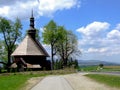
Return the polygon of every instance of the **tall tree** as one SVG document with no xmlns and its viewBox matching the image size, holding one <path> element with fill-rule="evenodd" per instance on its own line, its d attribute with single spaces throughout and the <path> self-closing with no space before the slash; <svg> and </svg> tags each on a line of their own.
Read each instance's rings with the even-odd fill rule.
<svg viewBox="0 0 120 90">
<path fill-rule="evenodd" d="M 42 33 L 43 41 L 45 44 L 49 44 L 51 47 L 51 56 L 52 64 L 52 68 L 53 70 L 54 60 L 53 58 L 56 53 L 55 47 L 54 49 L 56 43 L 58 39 L 57 30 L 57 25 L 56 24 L 52 19 L 48 24 L 44 26 L 44 32 Z"/>
<path fill-rule="evenodd" d="M 75 55 L 79 55 L 80 53 L 79 49 L 78 51 L 77 42 L 77 38 L 75 34 L 71 31 L 66 30 L 63 26 L 57 26 L 55 22 L 52 20 L 45 26 L 44 27 L 44 32 L 42 34 L 43 38 L 43 42 L 46 44 L 52 45 L 51 46 L 51 52 L 52 68 L 53 68 L 54 63 L 53 56 L 57 54 L 58 55 L 60 56 L 63 62 L 64 66 L 67 66 L 68 59 L 75 56 Z"/>
<path fill-rule="evenodd" d="M 75 55 L 80 55 L 80 51 L 78 49 L 77 44 L 77 40 L 76 35 L 71 31 L 67 31 L 64 27 L 60 26 L 62 27 L 59 27 L 58 32 L 59 30 L 59 36 L 58 34 L 59 38 L 56 44 L 56 47 L 58 55 L 60 55 L 61 58 L 63 62 L 64 66 L 67 66 L 68 59 L 72 57 L 75 57 Z"/>
<path fill-rule="evenodd" d="M 7 66 L 10 66 L 11 64 L 11 55 L 15 47 L 15 44 L 17 40 L 20 40 L 21 34 L 22 36 L 20 29 L 21 31 L 22 27 L 21 23 L 19 19 L 16 19 L 15 22 L 13 22 L 4 18 L 0 17 L 0 33 L 2 33 L 4 39 L 5 47 L 5 48 L 7 52 L 7 57 L 8 63 L 7 61 Z"/>
</svg>

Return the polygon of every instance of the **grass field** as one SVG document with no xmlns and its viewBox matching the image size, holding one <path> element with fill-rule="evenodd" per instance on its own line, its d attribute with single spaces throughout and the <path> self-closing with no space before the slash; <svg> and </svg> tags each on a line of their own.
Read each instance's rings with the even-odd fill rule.
<svg viewBox="0 0 120 90">
<path fill-rule="evenodd" d="M 99 66 L 82 66 L 84 67 L 80 67 L 80 71 L 96 71 L 98 67 Z"/>
<path fill-rule="evenodd" d="M 86 75 L 86 76 L 98 82 L 103 83 L 109 86 L 113 87 L 120 88 L 120 76 L 108 75 L 94 74 L 90 74 Z"/>
<path fill-rule="evenodd" d="M 73 73 L 77 72 L 73 69 L 64 69 L 66 70 L 61 70 L 47 71 L 42 71 L 28 72 L 14 73 L 8 73 L 0 74 L 0 90 L 20 90 L 24 85 L 27 80 L 33 77 L 39 77 L 49 75 L 55 75 L 66 74 Z"/>
</svg>

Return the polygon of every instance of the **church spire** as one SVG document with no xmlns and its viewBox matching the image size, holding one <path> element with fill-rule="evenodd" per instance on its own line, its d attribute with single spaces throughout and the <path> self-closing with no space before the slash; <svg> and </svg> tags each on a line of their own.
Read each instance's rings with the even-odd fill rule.
<svg viewBox="0 0 120 90">
<path fill-rule="evenodd" d="M 30 24 L 30 28 L 34 29 L 34 20 L 33 13 L 33 9 L 31 13 Z"/>
<path fill-rule="evenodd" d="M 36 33 L 36 31 L 34 27 L 34 20 L 33 11 L 32 9 L 30 20 L 30 29 L 28 30 L 28 34 L 34 39 L 35 39 Z"/>
</svg>

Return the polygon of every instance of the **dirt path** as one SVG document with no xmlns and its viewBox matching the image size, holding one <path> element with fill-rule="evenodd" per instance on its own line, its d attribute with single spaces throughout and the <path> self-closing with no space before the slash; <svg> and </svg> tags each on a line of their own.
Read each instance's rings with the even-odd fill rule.
<svg viewBox="0 0 120 90">
<path fill-rule="evenodd" d="M 67 79 L 69 83 L 73 88 L 73 90 L 118 90 L 118 89 L 107 86 L 103 84 L 98 83 L 84 76 L 86 73 L 81 73 L 77 74 L 73 74 L 64 76 L 66 79 L 66 81 Z"/>
<path fill-rule="evenodd" d="M 117 90 L 119 89 L 109 87 L 103 84 L 98 83 L 84 76 L 86 73 L 80 73 L 76 74 L 63 75 L 59 76 L 51 76 L 45 77 L 42 81 L 40 78 L 40 80 L 38 79 L 36 85 L 34 84 L 34 87 L 31 89 L 25 89 L 28 90 Z M 33 82 L 35 83 L 34 80 L 33 78 Z M 39 80 L 39 83 L 38 81 Z"/>
</svg>

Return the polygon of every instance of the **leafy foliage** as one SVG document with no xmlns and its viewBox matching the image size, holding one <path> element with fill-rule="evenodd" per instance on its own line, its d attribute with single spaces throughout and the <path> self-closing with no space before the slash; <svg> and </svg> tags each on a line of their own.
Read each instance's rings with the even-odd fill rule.
<svg viewBox="0 0 120 90">
<path fill-rule="evenodd" d="M 57 60 L 55 61 L 54 62 L 54 69 L 56 70 L 64 68 L 63 67 L 62 64 L 63 66 L 62 62 L 63 64 L 62 60 Z"/>
<path fill-rule="evenodd" d="M 53 63 L 54 64 L 53 56 L 56 55 L 58 55 L 62 61 L 65 67 L 66 65 L 67 67 L 68 58 L 69 60 L 72 56 L 72 58 L 76 55 L 78 55 L 79 57 L 80 53 L 80 52 L 77 47 L 77 38 L 76 36 L 72 31 L 68 30 L 65 29 L 64 26 L 58 26 L 52 19 L 44 28 L 43 37 L 43 41 L 46 45 L 47 44 L 51 45 L 51 50 L 52 64 L 54 67 Z"/>
<path fill-rule="evenodd" d="M 99 63 L 99 67 L 101 67 L 101 68 L 105 65 L 101 63 L 100 65 Z"/>
<path fill-rule="evenodd" d="M 54 45 L 54 44 L 57 40 L 57 35 L 56 34 L 57 30 L 57 26 L 55 22 L 52 20 L 45 26 L 44 25 L 44 30 L 43 34 L 44 40 L 43 41 L 44 43 Z"/>
<path fill-rule="evenodd" d="M 58 30 L 59 38 L 55 46 L 56 46 L 57 54 L 60 56 L 64 63 L 63 62 L 64 66 L 67 66 L 67 63 L 70 58 L 74 58 L 75 54 L 80 55 L 80 52 L 77 47 L 77 40 L 76 36 L 73 32 L 69 30 L 70 31 L 66 30 L 63 26 L 60 26 Z"/>
<path fill-rule="evenodd" d="M 8 66 L 11 64 L 10 56 L 15 48 L 15 42 L 20 40 L 21 38 L 22 33 L 21 33 L 20 29 L 21 31 L 22 27 L 21 23 L 19 19 L 15 19 L 17 20 L 14 22 L 11 21 L 4 18 L 0 17 L 0 33 L 2 33 L 4 40 L 5 49 L 7 52 Z"/>
<path fill-rule="evenodd" d="M 56 49 L 53 47 L 55 47 L 55 43 L 56 43 L 58 39 L 57 30 L 57 25 L 56 24 L 52 19 L 48 24 L 44 26 L 44 31 L 42 35 L 43 39 L 44 37 L 43 41 L 46 45 L 47 44 L 51 45 L 51 54 L 52 66 L 52 70 L 53 68 L 54 62 L 53 57 L 56 53 Z"/>
<path fill-rule="evenodd" d="M 0 44 L 0 60 L 6 62 L 7 62 L 7 51 L 5 49 L 4 43 L 1 39 Z"/>
</svg>

